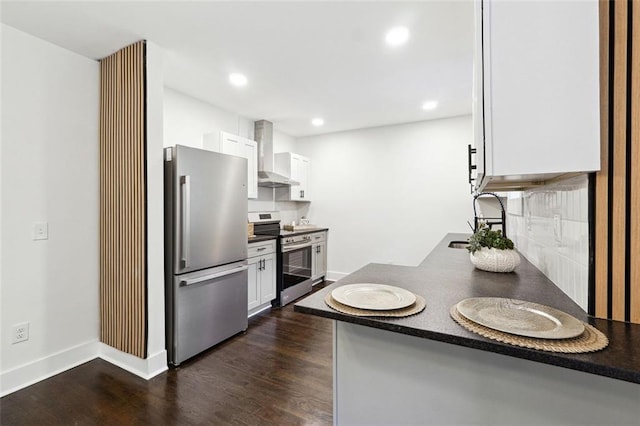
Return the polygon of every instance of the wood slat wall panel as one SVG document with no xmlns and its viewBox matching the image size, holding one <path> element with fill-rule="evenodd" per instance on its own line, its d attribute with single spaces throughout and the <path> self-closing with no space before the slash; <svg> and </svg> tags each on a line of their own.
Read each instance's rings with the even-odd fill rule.
<svg viewBox="0 0 640 426">
<path fill-rule="evenodd" d="M 640 323 L 640 2 L 634 0 L 600 1 L 601 98 L 601 115 L 602 169 L 595 175 L 594 216 L 594 278 L 592 312 L 597 317 Z"/>
<path fill-rule="evenodd" d="M 101 61 L 100 173 L 101 183 L 100 229 L 101 233 L 100 264 L 100 291 L 101 341 L 120 350 L 146 359 L 146 205 L 145 162 L 146 146 L 145 139 L 144 42 L 138 42 L 119 51 Z"/>
<path fill-rule="evenodd" d="M 631 162 L 632 166 L 631 175 L 631 232 L 630 239 L 631 245 L 630 249 L 631 261 L 631 287 L 630 291 L 631 305 L 631 322 L 640 323 L 640 2 L 636 1 L 633 5 L 632 10 L 632 60 L 631 69 L 632 73 L 631 96 L 631 130 L 632 134 L 631 153 Z"/>
</svg>

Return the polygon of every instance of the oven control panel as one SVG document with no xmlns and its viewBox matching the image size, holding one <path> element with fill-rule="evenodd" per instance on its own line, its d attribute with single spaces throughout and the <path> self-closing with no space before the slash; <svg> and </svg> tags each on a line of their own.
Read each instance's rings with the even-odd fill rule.
<svg viewBox="0 0 640 426">
<path fill-rule="evenodd" d="M 304 235 L 299 235 L 287 237 L 286 236 L 283 240 L 283 244 L 297 244 L 307 242 L 311 242 L 312 238 L 310 234 L 306 234 Z"/>
</svg>

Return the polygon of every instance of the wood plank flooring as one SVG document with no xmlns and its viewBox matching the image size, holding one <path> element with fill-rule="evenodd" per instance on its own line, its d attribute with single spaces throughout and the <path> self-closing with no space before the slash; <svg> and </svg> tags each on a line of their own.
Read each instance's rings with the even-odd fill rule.
<svg viewBox="0 0 640 426">
<path fill-rule="evenodd" d="M 211 424 L 218 425 L 330 425 L 332 421 L 332 328 L 330 320 L 293 312 L 293 305 L 260 314 L 250 319 L 247 331 L 150 380 L 146 381 L 100 359 L 94 360 L 0 399 L 0 425 L 134 425 L 138 424 L 171 425 Z"/>
</svg>

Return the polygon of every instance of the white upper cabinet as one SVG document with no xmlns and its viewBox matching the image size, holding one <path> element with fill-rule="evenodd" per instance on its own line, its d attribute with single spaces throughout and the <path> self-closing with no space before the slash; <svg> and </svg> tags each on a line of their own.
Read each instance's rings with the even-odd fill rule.
<svg viewBox="0 0 640 426">
<path fill-rule="evenodd" d="M 283 153 L 276 153 L 274 157 L 275 164 L 274 165 L 275 172 L 286 176 L 295 181 L 299 182 L 299 185 L 294 185 L 284 188 L 278 188 L 276 195 L 278 200 L 303 201 L 310 201 L 309 185 L 310 169 L 310 160 L 306 157 L 294 153 L 287 152 Z"/>
<path fill-rule="evenodd" d="M 518 189 L 568 174 L 597 171 L 600 167 L 599 92 L 599 27 L 598 2 L 526 1 L 476 1 L 473 110 L 477 173 L 476 190 Z"/>
<path fill-rule="evenodd" d="M 220 135 L 213 133 L 204 135 L 204 144 L 205 148 L 226 154 L 238 156 L 247 159 L 248 163 L 248 171 L 247 182 L 248 198 L 253 199 L 258 198 L 257 171 L 257 144 L 255 141 L 225 132 L 220 132 Z"/>
</svg>

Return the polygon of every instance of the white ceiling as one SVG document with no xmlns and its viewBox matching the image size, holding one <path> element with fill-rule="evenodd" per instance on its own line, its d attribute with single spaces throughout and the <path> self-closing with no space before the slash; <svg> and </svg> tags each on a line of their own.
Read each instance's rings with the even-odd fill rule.
<svg viewBox="0 0 640 426">
<path fill-rule="evenodd" d="M 326 1 L 269 2 L 157 1 L 85 1 L 59 2 L 8 1 L 2 0 L 1 22 L 90 58 L 100 59 L 135 41 L 145 39 L 160 46 L 165 54 L 165 85 L 247 118 L 271 120 L 278 130 L 293 136 L 301 136 L 468 114 L 471 109 L 473 35 L 473 5 L 471 1 L 364 2 Z M 411 34 L 409 42 L 397 49 L 384 44 L 384 32 L 395 25 L 407 25 Z M 243 72 L 250 82 L 243 89 L 228 85 L 229 72 Z M 438 100 L 438 109 L 424 112 L 420 107 L 426 100 Z M 314 128 L 309 121 L 317 116 L 325 118 L 325 126 Z"/>
</svg>

